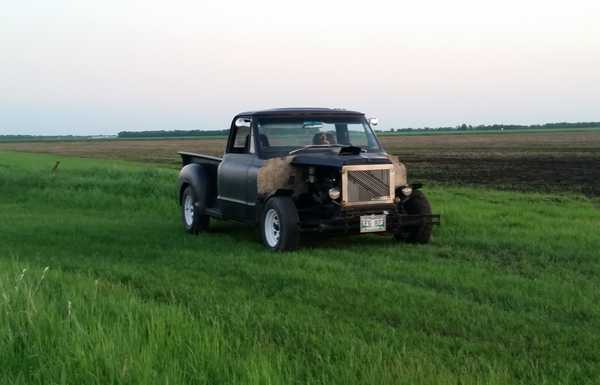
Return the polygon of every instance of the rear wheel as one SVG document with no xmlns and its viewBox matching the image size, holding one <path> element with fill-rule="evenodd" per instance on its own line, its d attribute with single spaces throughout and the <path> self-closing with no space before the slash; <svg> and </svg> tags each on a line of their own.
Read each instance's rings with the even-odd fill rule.
<svg viewBox="0 0 600 385">
<path fill-rule="evenodd" d="M 204 205 L 199 202 L 192 186 L 187 186 L 184 190 L 181 201 L 181 207 L 182 221 L 185 231 L 189 233 L 196 234 L 201 231 L 207 231 L 209 224 L 209 216 L 203 214 L 202 211 Z"/>
<path fill-rule="evenodd" d="M 280 196 L 282 197 L 274 197 L 268 200 L 264 208 L 263 214 L 261 218 L 261 238 L 265 246 L 270 249 L 276 251 L 290 251 L 298 248 L 300 239 L 299 226 L 299 219 L 296 207 L 290 197 Z"/>
<path fill-rule="evenodd" d="M 412 243 L 420 243 L 424 244 L 430 242 L 431 238 L 433 224 L 429 221 L 425 221 L 420 225 L 404 229 L 395 233 L 394 236 L 396 240 Z M 412 193 L 412 195 L 409 200 L 403 203 L 402 204 L 403 211 L 407 214 L 412 215 L 431 215 L 432 213 L 431 207 L 429 202 L 425 195 L 422 191 L 417 190 Z"/>
</svg>

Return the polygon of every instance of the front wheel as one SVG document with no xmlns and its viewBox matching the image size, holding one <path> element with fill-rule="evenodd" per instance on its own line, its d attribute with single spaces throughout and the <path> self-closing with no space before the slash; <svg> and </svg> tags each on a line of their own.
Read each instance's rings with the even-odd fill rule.
<svg viewBox="0 0 600 385">
<path fill-rule="evenodd" d="M 298 248 L 300 239 L 299 224 L 299 219 L 296 207 L 290 197 L 282 196 L 277 196 L 268 200 L 265 206 L 261 219 L 261 237 L 264 245 L 268 248 L 274 251 L 290 251 Z"/>
<path fill-rule="evenodd" d="M 200 203 L 197 198 L 194 190 L 192 186 L 187 186 L 182 194 L 181 205 L 182 220 L 185 231 L 189 233 L 196 234 L 201 231 L 207 231 L 209 224 L 210 217 L 203 214 L 201 211 Z"/>
<path fill-rule="evenodd" d="M 407 229 L 402 229 L 394 234 L 395 239 L 411 243 L 420 243 L 425 244 L 430 243 L 433 225 L 430 221 L 425 221 L 421 224 Z M 412 196 L 406 202 L 402 203 L 402 207 L 407 214 L 412 215 L 431 215 L 432 213 L 431 207 L 429 202 L 425 195 L 422 191 L 417 190 L 413 192 Z"/>
</svg>

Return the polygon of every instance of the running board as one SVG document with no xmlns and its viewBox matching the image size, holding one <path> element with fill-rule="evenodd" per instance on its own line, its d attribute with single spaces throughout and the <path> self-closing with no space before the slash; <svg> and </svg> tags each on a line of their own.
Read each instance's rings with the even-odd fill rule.
<svg viewBox="0 0 600 385">
<path fill-rule="evenodd" d="M 215 218 L 222 219 L 223 216 L 221 210 L 217 208 L 206 208 L 205 210 L 205 214 Z"/>
</svg>

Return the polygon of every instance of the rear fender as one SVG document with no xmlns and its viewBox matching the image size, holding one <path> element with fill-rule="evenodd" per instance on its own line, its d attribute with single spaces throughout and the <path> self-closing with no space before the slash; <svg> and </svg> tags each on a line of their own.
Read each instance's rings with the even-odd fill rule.
<svg viewBox="0 0 600 385">
<path fill-rule="evenodd" d="M 191 163 L 185 166 L 180 170 L 178 181 L 178 201 L 181 206 L 183 191 L 188 186 L 192 186 L 199 204 L 203 206 L 202 209 L 213 206 L 216 198 L 216 179 L 209 168 L 203 165 Z"/>
</svg>

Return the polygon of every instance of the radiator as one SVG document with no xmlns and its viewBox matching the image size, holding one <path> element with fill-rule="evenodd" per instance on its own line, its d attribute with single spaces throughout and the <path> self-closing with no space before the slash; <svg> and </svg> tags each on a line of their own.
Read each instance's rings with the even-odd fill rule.
<svg viewBox="0 0 600 385">
<path fill-rule="evenodd" d="M 345 166 L 342 170 L 342 203 L 346 206 L 370 204 L 378 204 L 393 203 L 394 199 L 394 174 L 393 165 L 355 165 L 353 166 Z"/>
</svg>

